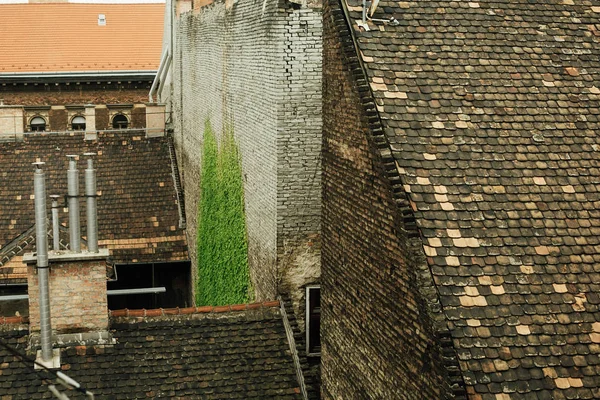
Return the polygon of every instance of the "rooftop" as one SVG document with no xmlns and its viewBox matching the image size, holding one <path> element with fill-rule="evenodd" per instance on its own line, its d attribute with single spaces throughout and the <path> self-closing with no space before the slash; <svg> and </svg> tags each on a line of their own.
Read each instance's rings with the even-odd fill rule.
<svg viewBox="0 0 600 400">
<path fill-rule="evenodd" d="M 80 155 L 78 166 L 80 173 L 80 190 L 83 194 L 83 171 L 86 167 L 84 153 L 95 153 L 94 166 L 97 170 L 98 216 L 99 246 L 109 248 L 114 263 L 135 263 L 184 261 L 189 259 L 184 229 L 180 227 L 179 206 L 173 172 L 168 137 L 146 138 L 143 131 L 115 132 L 102 132 L 96 141 L 84 140 L 84 133 L 55 133 L 25 134 L 22 141 L 0 143 L 0 278 L 25 281 L 26 272 L 20 256 L 26 251 L 32 251 L 34 244 L 33 171 L 32 162 L 44 160 L 48 195 L 56 194 L 65 195 L 68 160 L 66 156 L 70 154 Z M 60 207 L 59 217 L 64 230 L 68 219 L 66 209 Z M 85 235 L 85 213 L 82 208 L 82 234 Z M 64 231 L 62 238 L 67 239 L 68 233 Z M 61 196 L 61 205 L 65 202 Z"/>
<path fill-rule="evenodd" d="M 371 96 L 374 126 L 384 128 L 380 140 L 393 159 L 416 220 L 468 391 L 479 399 L 508 399 L 512 393 L 529 398 L 597 398 L 600 392 L 600 235 L 600 85 L 600 26 L 600 7 L 592 1 L 485 1 L 461 2 L 431 1 L 381 1 L 373 18 L 398 20 L 398 25 L 368 22 L 369 32 L 360 27 L 362 4 L 360 0 L 343 0 L 358 54 L 366 75 L 365 96 Z"/>
<path fill-rule="evenodd" d="M 97 396 L 108 399 L 129 398 L 196 398 L 261 399 L 270 398 L 301 399 L 300 389 L 278 301 L 265 303 L 211 308 L 132 311 L 112 311 L 110 332 L 117 342 L 113 345 L 81 345 L 61 349 L 61 370 Z M 49 394 L 47 387 L 37 374 L 4 349 L 0 348 L 0 385 L 3 394 L 14 400 L 32 398 L 37 394 Z M 0 339 L 23 353 L 28 344 L 28 328 L 22 324 L 5 324 L 0 329 Z M 75 399 L 73 392 L 67 394 Z M 128 317 L 124 314 L 137 315 Z"/>
<path fill-rule="evenodd" d="M 117 72 L 142 72 L 153 73 L 159 68 L 162 46 L 163 24 L 165 4 L 87 4 L 65 3 L 26 3 L 24 4 L 0 4 L 0 46 L 3 50 L 3 56 L 0 60 L 0 78 L 18 74 L 44 74 L 55 73 L 72 74 Z"/>
</svg>

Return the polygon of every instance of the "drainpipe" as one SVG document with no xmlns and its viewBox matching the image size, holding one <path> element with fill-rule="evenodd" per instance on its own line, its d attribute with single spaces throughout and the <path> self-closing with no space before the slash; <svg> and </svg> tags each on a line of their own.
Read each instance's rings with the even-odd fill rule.
<svg viewBox="0 0 600 400">
<path fill-rule="evenodd" d="M 78 253 L 81 251 L 80 246 L 80 222 L 79 199 L 79 175 L 76 166 L 76 155 L 66 155 L 69 159 L 68 180 L 68 197 L 69 219 L 70 247 L 72 252 Z"/>
<path fill-rule="evenodd" d="M 162 75 L 162 71 L 163 71 L 170 55 L 170 50 L 168 47 L 163 53 L 160 63 L 159 68 L 157 72 L 149 93 L 149 101 L 150 103 L 154 103 L 153 95 L 156 91 L 158 87 L 158 84 L 160 80 Z"/>
<path fill-rule="evenodd" d="M 96 184 L 96 171 L 93 166 L 93 161 L 92 157 L 96 153 L 86 153 L 83 155 L 89 157 L 87 160 L 87 168 L 85 171 L 85 184 L 86 206 L 87 229 L 88 251 L 94 253 L 98 253 L 98 239 L 97 216 Z"/>
<path fill-rule="evenodd" d="M 60 244 L 59 221 L 59 211 L 58 198 L 60 198 L 60 195 L 49 195 L 52 199 L 52 215 L 53 237 L 53 251 L 60 251 Z"/>
<path fill-rule="evenodd" d="M 40 325 L 42 352 L 42 359 L 47 362 L 52 360 L 51 329 L 49 296 L 48 273 L 49 266 L 48 261 L 48 243 L 46 221 L 46 198 L 45 175 L 41 168 L 46 163 L 42 162 L 33 163 L 36 168 L 34 175 L 34 195 L 36 234 L 37 267 L 39 286 L 40 320 Z"/>
</svg>

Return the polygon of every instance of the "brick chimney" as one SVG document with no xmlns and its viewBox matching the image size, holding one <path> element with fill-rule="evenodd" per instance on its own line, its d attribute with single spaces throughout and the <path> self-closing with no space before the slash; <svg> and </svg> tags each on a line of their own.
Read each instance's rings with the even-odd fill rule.
<svg viewBox="0 0 600 400">
<path fill-rule="evenodd" d="M 48 258 L 50 270 L 49 280 L 50 313 L 52 321 L 52 328 L 58 333 L 102 332 L 108 330 L 107 283 L 106 263 L 109 253 L 107 249 L 99 249 L 98 253 L 49 252 Z M 38 279 L 36 265 L 36 257 L 32 254 L 26 254 L 23 260 L 28 266 L 28 283 L 30 322 L 30 329 L 31 333 L 40 331 L 40 315 Z"/>
</svg>

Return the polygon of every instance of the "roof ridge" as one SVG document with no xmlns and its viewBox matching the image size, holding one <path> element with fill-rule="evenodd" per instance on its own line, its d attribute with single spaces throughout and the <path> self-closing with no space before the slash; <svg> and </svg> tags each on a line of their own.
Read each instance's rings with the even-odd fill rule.
<svg viewBox="0 0 600 400">
<path fill-rule="evenodd" d="M 223 313 L 239 311 L 245 311 L 266 308 L 279 308 L 281 303 L 277 300 L 273 301 L 269 301 L 252 303 L 217 306 L 207 306 L 180 308 L 136 309 L 130 309 L 110 310 L 108 314 L 112 317 L 152 317 L 178 315 L 200 314 L 217 313 Z"/>
</svg>

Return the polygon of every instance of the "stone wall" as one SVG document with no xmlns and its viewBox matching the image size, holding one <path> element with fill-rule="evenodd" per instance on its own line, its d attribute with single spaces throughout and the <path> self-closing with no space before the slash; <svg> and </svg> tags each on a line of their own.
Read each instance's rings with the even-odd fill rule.
<svg viewBox="0 0 600 400">
<path fill-rule="evenodd" d="M 0 106 L 0 136 L 18 137 L 22 137 L 22 133 L 24 132 L 24 111 L 22 106 Z"/>
<path fill-rule="evenodd" d="M 196 243 L 202 139 L 205 121 L 209 121 L 218 136 L 226 127 L 232 128 L 241 153 L 245 194 L 245 208 L 248 236 L 250 272 L 257 299 L 274 299 L 283 280 L 296 288 L 309 281 L 314 281 L 319 274 L 319 232 L 321 119 L 320 114 L 321 92 L 321 15 L 319 9 L 305 8 L 288 2 L 273 0 L 250 0 L 241 2 L 215 2 L 179 15 L 175 27 L 175 46 L 173 68 L 172 124 L 185 194 L 189 243 Z M 304 276 L 294 281 L 282 275 L 284 270 L 293 275 L 298 268 Z M 197 265 L 195 245 L 190 245 L 190 252 L 195 266 Z"/>
<path fill-rule="evenodd" d="M 375 104 L 372 100 L 344 17 L 336 0 L 332 0 L 324 7 L 324 64 L 323 141 L 322 286 L 322 393 L 324 398 L 423 399 L 443 399 L 451 396 L 443 361 L 441 347 L 434 330 L 426 302 L 420 294 L 415 253 L 411 255 L 401 211 L 392 192 L 402 187 L 391 176 L 396 167 L 377 117 Z"/>
</svg>

